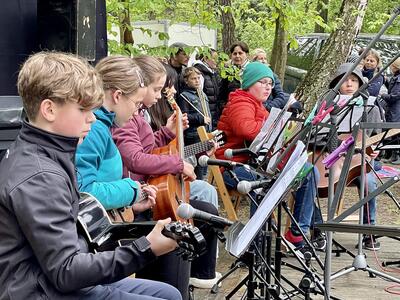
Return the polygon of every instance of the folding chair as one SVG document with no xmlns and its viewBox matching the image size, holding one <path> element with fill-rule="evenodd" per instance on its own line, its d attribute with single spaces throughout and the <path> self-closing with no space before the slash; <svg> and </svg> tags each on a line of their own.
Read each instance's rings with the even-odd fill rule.
<svg viewBox="0 0 400 300">
<path fill-rule="evenodd" d="M 209 170 L 208 182 L 212 184 L 214 183 L 222 201 L 228 217 L 230 220 L 234 221 L 238 220 L 236 212 L 239 206 L 242 195 L 235 190 L 228 190 L 224 182 L 222 175 L 218 166 L 208 166 Z M 200 126 L 197 129 L 201 141 L 205 141 L 211 139 L 210 134 L 206 130 L 204 126 Z M 216 158 L 212 154 L 211 158 Z"/>
</svg>

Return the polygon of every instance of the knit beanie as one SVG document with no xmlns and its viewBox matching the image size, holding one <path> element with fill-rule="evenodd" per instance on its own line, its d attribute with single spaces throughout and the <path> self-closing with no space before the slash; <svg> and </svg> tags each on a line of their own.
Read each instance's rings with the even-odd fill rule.
<svg viewBox="0 0 400 300">
<path fill-rule="evenodd" d="M 266 65 L 262 63 L 258 62 L 250 62 L 252 63 L 248 63 L 243 72 L 242 79 L 242 83 L 241 85 L 242 89 L 247 89 L 253 85 L 258 81 L 264 78 L 270 78 L 273 82 L 274 84 L 274 78 L 272 70 Z"/>
</svg>

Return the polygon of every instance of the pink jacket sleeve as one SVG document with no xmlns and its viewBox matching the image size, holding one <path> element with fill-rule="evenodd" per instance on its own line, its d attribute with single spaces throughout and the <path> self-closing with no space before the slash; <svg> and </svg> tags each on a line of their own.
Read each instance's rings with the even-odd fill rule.
<svg viewBox="0 0 400 300">
<path fill-rule="evenodd" d="M 151 154 L 152 149 L 155 148 L 154 138 L 152 130 L 149 124 L 141 117 L 137 116 L 129 121 L 123 128 L 115 128 L 113 131 L 113 138 L 121 154 L 124 166 L 132 173 L 144 175 L 152 175 L 175 174 L 181 173 L 183 169 L 183 161 L 176 155 L 157 155 Z M 144 148 L 143 145 L 146 141 L 151 143 L 150 147 Z"/>
<path fill-rule="evenodd" d="M 163 126 L 158 131 L 154 132 L 155 143 L 154 147 L 156 148 L 158 147 L 162 147 L 166 145 L 175 138 L 175 134 L 170 131 L 167 127 Z"/>
</svg>

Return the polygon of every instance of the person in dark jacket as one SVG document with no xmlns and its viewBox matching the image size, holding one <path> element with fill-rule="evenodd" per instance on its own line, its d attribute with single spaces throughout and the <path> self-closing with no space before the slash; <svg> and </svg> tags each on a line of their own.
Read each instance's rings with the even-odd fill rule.
<svg viewBox="0 0 400 300">
<path fill-rule="evenodd" d="M 169 252 L 176 247 L 176 242 L 162 235 L 161 231 L 168 220 L 160 221 L 150 234 L 115 250 L 93 254 L 87 252 L 85 245 L 78 236 L 77 217 L 79 208 L 79 195 L 75 171 L 74 158 L 77 145 L 88 133 L 92 124 L 95 120 L 92 110 L 101 104 L 104 96 L 100 77 L 84 60 L 72 55 L 52 52 L 41 52 L 30 57 L 23 65 L 18 78 L 18 90 L 23 102 L 29 121 L 25 121 L 16 141 L 11 145 L 0 165 L 0 299 L 137 299 L 146 295 L 146 299 L 180 299 L 180 293 L 174 288 L 164 283 L 126 278 L 154 260 L 156 256 Z"/>
<path fill-rule="evenodd" d="M 196 129 L 200 126 L 205 126 L 207 131 L 211 132 L 211 117 L 208 98 L 207 97 L 200 87 L 200 79 L 201 73 L 196 67 L 189 67 L 184 70 L 182 75 L 185 85 L 181 93 L 178 98 L 178 104 L 182 111 L 182 112 L 187 114 L 189 122 L 189 127 L 184 132 L 185 145 L 191 145 L 200 142 L 200 139 Z M 199 180 L 203 179 L 207 172 L 207 167 L 203 167 L 198 165 L 195 168 L 196 175 Z"/>
<path fill-rule="evenodd" d="M 222 79 L 221 82 L 219 99 L 220 101 L 220 110 L 221 112 L 228 100 L 229 96 L 231 92 L 235 91 L 241 87 L 240 77 L 243 72 L 245 67 L 249 62 L 248 56 L 249 54 L 249 49 L 248 45 L 244 42 L 239 41 L 232 44 L 229 51 L 231 60 L 230 63 L 230 74 L 229 74 L 232 78 L 227 77 Z"/>
<path fill-rule="evenodd" d="M 177 92 L 178 96 L 180 92 L 183 85 L 183 83 L 181 79 L 181 74 L 183 70 L 187 65 L 189 60 L 189 56 L 185 50 L 185 48 L 188 48 L 189 46 L 185 44 L 180 42 L 172 43 L 169 47 L 172 51 L 169 58 L 168 63 L 172 68 L 176 71 L 178 79 L 175 84 L 175 88 Z"/>
<path fill-rule="evenodd" d="M 367 54 L 364 59 L 363 62 L 362 75 L 368 79 L 369 80 L 371 80 L 374 75 L 382 68 L 382 62 L 379 53 L 375 50 L 371 49 Z M 378 97 L 381 88 L 384 83 L 384 76 L 381 74 L 371 82 L 369 83 L 368 90 L 370 96 Z"/>
<path fill-rule="evenodd" d="M 382 94 L 381 96 L 387 105 L 385 113 L 386 121 L 389 122 L 400 122 L 400 58 L 398 58 L 391 64 L 390 68 L 393 75 L 388 84 L 388 94 Z M 392 151 L 391 163 L 396 164 L 396 165 L 400 164 L 400 152 L 398 149 Z M 400 141 L 397 137 L 397 145 Z"/>
<path fill-rule="evenodd" d="M 197 68 L 201 73 L 203 77 L 203 91 L 206 95 L 208 99 L 209 103 L 210 110 L 212 122 L 212 126 L 211 130 L 215 130 L 221 113 L 220 109 L 219 92 L 220 78 L 217 71 L 217 62 L 216 64 L 218 54 L 216 50 L 210 48 L 210 52 L 209 56 L 202 54 L 198 58 L 198 60 L 194 62 L 193 66 Z"/>
</svg>

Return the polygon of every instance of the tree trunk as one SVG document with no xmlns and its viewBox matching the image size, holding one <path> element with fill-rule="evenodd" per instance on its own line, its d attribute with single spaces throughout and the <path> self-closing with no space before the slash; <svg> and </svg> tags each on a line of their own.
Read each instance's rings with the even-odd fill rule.
<svg viewBox="0 0 400 300">
<path fill-rule="evenodd" d="M 275 33 L 272 52 L 271 57 L 270 64 L 275 73 L 281 81 L 282 85 L 283 85 L 285 71 L 287 59 L 287 50 L 288 38 L 287 33 L 284 28 L 285 17 L 281 10 L 275 24 Z"/>
<path fill-rule="evenodd" d="M 129 0 L 120 0 L 121 3 L 124 3 L 124 9 L 121 14 L 120 31 L 120 42 L 122 45 L 129 44 L 134 44 L 134 41 L 132 31 L 130 30 L 131 26 L 131 23 L 129 9 Z"/>
<path fill-rule="evenodd" d="M 306 113 L 310 111 L 316 102 L 327 89 L 329 83 L 340 64 L 344 63 L 349 54 L 354 43 L 354 40 L 361 27 L 368 0 L 343 0 L 339 15 L 342 21 L 337 30 L 332 33 L 321 50 L 317 59 L 312 65 L 310 69 L 295 91 L 298 100 L 303 102 Z"/>
<path fill-rule="evenodd" d="M 319 0 L 317 4 L 317 6 L 316 10 L 319 14 L 319 15 L 323 20 L 326 23 L 328 23 L 328 10 L 329 0 Z M 323 27 L 316 23 L 315 25 L 314 32 L 319 33 L 324 33 L 325 31 L 325 29 Z"/>
<path fill-rule="evenodd" d="M 224 51 L 224 52 L 228 53 L 229 51 L 230 46 L 236 41 L 235 32 L 235 23 L 231 10 L 231 0 L 219 0 L 219 5 L 221 8 L 221 12 L 222 34 L 222 47 Z"/>
</svg>

